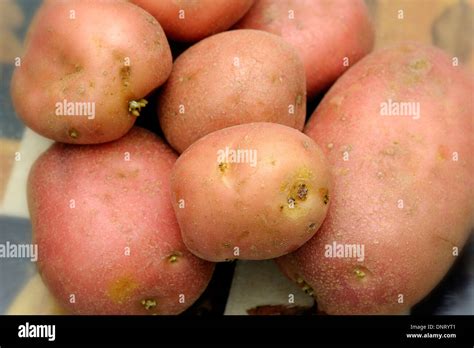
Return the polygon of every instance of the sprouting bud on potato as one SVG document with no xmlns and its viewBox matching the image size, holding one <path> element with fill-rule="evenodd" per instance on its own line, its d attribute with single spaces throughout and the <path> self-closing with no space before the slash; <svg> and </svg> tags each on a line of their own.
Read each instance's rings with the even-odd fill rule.
<svg viewBox="0 0 474 348">
<path fill-rule="evenodd" d="M 318 234 L 296 252 L 281 258 L 278 262 L 286 274 L 315 295 L 319 308 L 329 314 L 387 314 L 404 313 L 429 293 L 442 279 L 461 251 L 474 225 L 473 167 L 473 111 L 474 79 L 450 57 L 438 49 L 413 43 L 402 43 L 368 55 L 339 79 L 325 96 L 305 128 L 305 133 L 319 144 L 330 162 L 334 183 L 331 208 Z"/>
<path fill-rule="evenodd" d="M 201 41 L 182 53 L 175 62 L 170 77 L 164 86 L 158 101 L 158 114 L 160 123 L 167 140 L 175 150 L 181 153 L 194 142 L 208 133 L 227 127 L 250 122 L 271 122 L 278 123 L 302 130 L 304 125 L 306 110 L 305 74 L 303 64 L 296 51 L 278 36 L 257 30 L 234 30 L 212 36 Z"/>
<path fill-rule="evenodd" d="M 100 0 L 73 0 L 69 1 L 46 1 L 39 10 L 29 30 L 25 54 L 21 58 L 21 64 L 15 68 L 11 86 L 12 99 L 17 113 L 27 126 L 45 137 L 64 143 L 85 144 L 101 143 L 117 139 L 127 133 L 146 104 L 144 98 L 154 89 L 162 84 L 171 72 L 172 64 L 171 52 L 162 28 L 152 16 L 139 7 L 124 1 Z"/>
<path fill-rule="evenodd" d="M 171 182 L 173 204 L 185 245 L 196 255 L 209 261 L 222 261 L 236 259 L 270 259 L 296 250 L 315 234 L 325 217 L 332 194 L 329 170 L 321 150 L 309 137 L 291 127 L 270 123 L 251 123 L 231 127 L 212 133 L 197 141 L 180 156 L 173 168 Z"/>
<path fill-rule="evenodd" d="M 132 2 L 143 8 L 150 13 L 159 21 L 168 37 L 173 40 L 191 42 L 200 40 L 211 35 L 225 30 L 229 28 L 235 23 L 247 12 L 254 2 L 253 0 L 166 0 L 132 0 Z"/>
<path fill-rule="evenodd" d="M 235 27 L 239 29 L 254 29 L 263 30 L 280 36 L 296 48 L 302 59 L 305 67 L 308 97 L 312 97 L 321 92 L 328 87 L 346 70 L 371 51 L 374 41 L 374 31 L 367 8 L 363 0 L 259 0 Z"/>
<path fill-rule="evenodd" d="M 28 201 L 33 229 L 34 241 L 38 246 L 38 269 L 46 285 L 57 300 L 68 312 L 76 314 L 177 314 L 189 307 L 205 289 L 211 277 L 214 265 L 198 258 L 188 251 L 183 243 L 171 203 L 169 180 L 172 167 L 177 157 L 171 149 L 152 133 L 136 126 L 127 135 L 116 141 L 105 144 L 79 146 L 56 143 L 37 160 L 32 168 L 28 183 Z"/>
</svg>

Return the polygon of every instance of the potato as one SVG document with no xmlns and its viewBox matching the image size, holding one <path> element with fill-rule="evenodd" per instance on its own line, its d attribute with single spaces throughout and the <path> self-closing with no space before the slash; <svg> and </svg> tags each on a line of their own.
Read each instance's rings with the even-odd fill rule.
<svg viewBox="0 0 474 348">
<path fill-rule="evenodd" d="M 328 216 L 317 235 L 296 252 L 278 260 L 284 271 L 304 287 L 307 292 L 314 293 L 320 308 L 330 314 L 384 314 L 405 312 L 429 293 L 444 276 L 456 258 L 464 244 L 474 223 L 472 133 L 474 79 L 466 74 L 460 66 L 453 66 L 452 59 L 438 49 L 411 43 L 402 43 L 395 46 L 367 56 L 340 78 L 326 95 L 306 126 L 305 133 L 321 146 L 329 160 L 334 180 L 333 200 Z"/>
<path fill-rule="evenodd" d="M 177 41 L 194 42 L 216 33 L 226 30 L 234 24 L 247 12 L 254 2 L 254 0 L 161 0 L 132 0 L 132 2 L 143 8 L 154 16 L 160 23 L 163 27 L 168 37 Z"/>
<path fill-rule="evenodd" d="M 371 51 L 374 41 L 374 31 L 365 4 L 362 0 L 259 0 L 235 27 L 241 29 L 255 29 L 262 30 L 276 34 L 295 47 L 303 60 L 306 74 L 307 93 L 310 98 L 331 85 L 346 69 Z"/>
<path fill-rule="evenodd" d="M 196 142 L 181 155 L 173 168 L 171 179 L 173 204 L 185 245 L 196 255 L 209 261 L 221 261 L 233 259 L 247 259 L 256 260 L 273 258 L 295 250 L 313 236 L 321 224 L 327 212 L 331 192 L 329 170 L 321 150 L 311 139 L 293 128 L 273 123 L 252 123 L 227 128 L 210 134 Z"/>
<path fill-rule="evenodd" d="M 180 55 L 175 62 L 171 75 L 164 87 L 158 101 L 158 114 L 160 123 L 167 140 L 175 150 L 181 153 L 194 142 L 208 133 L 227 127 L 245 123 L 258 122 L 274 122 L 293 127 L 299 130 L 303 129 L 306 110 L 305 81 L 303 64 L 294 49 L 277 36 L 260 31 L 250 30 L 237 30 L 214 35 L 193 46 Z"/>
<path fill-rule="evenodd" d="M 26 52 L 14 72 L 11 87 L 12 99 L 17 113 L 27 126 L 45 137 L 65 143 L 85 144 L 100 143 L 117 139 L 129 131 L 146 102 L 143 98 L 166 80 L 171 71 L 172 61 L 170 49 L 163 31 L 157 21 L 142 9 L 128 2 L 107 0 L 96 1 L 88 0 L 72 0 L 68 1 L 46 1 L 39 10 L 28 32 Z"/>
<path fill-rule="evenodd" d="M 117 141 L 99 145 L 79 146 L 56 143 L 39 158 L 32 168 L 28 183 L 28 200 L 34 235 L 34 242 L 38 244 L 38 267 L 44 281 L 61 306 L 75 314 L 174 314 L 182 312 L 198 298 L 208 284 L 213 271 L 213 265 L 192 255 L 184 246 L 170 200 L 169 180 L 171 169 L 176 159 L 175 153 L 155 135 L 141 128 L 135 127 L 124 137 Z"/>
</svg>

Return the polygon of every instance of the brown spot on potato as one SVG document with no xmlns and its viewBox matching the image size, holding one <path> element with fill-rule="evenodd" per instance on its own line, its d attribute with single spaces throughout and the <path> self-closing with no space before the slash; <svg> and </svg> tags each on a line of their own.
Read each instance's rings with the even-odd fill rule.
<svg viewBox="0 0 474 348">
<path fill-rule="evenodd" d="M 313 296 L 314 292 L 313 288 L 301 277 L 299 275 L 296 279 L 296 282 L 307 295 Z"/>
<path fill-rule="evenodd" d="M 292 197 L 289 197 L 287 200 L 289 209 L 290 208 L 294 208 L 296 204 L 295 201 L 296 200 Z"/>
<path fill-rule="evenodd" d="M 117 279 L 109 288 L 107 292 L 108 296 L 115 302 L 120 304 L 127 300 L 134 292 L 138 288 L 138 284 L 131 278 L 126 276 Z"/>
<path fill-rule="evenodd" d="M 299 199 L 304 201 L 305 200 L 306 200 L 308 193 L 308 189 L 305 184 L 300 184 L 298 187 L 298 189 L 297 194 Z"/>
<path fill-rule="evenodd" d="M 126 87 L 129 85 L 129 81 L 131 73 L 131 67 L 129 66 L 123 66 L 120 68 L 119 75 L 120 77 L 124 86 Z"/>
<path fill-rule="evenodd" d="M 302 104 L 303 98 L 301 94 L 298 94 L 296 97 L 296 98 L 295 102 L 297 106 L 300 106 Z"/>
<path fill-rule="evenodd" d="M 424 73 L 427 73 L 431 68 L 431 64 L 428 59 L 424 58 L 419 58 L 414 60 L 409 63 L 409 69 L 412 71 Z"/>
<path fill-rule="evenodd" d="M 327 188 L 320 188 L 319 191 L 320 196 L 322 199 L 324 204 L 327 205 L 329 201 L 329 192 Z"/>
<path fill-rule="evenodd" d="M 145 299 L 141 301 L 141 304 L 146 308 L 144 309 L 149 310 L 155 308 L 157 305 L 157 301 L 154 299 Z"/>
<path fill-rule="evenodd" d="M 228 163 L 222 162 L 220 162 L 218 166 L 221 173 L 224 173 L 228 168 Z"/>
<path fill-rule="evenodd" d="M 75 128 L 71 128 L 70 130 L 69 128 L 68 134 L 71 138 L 76 139 L 79 137 L 79 133 Z"/>
</svg>

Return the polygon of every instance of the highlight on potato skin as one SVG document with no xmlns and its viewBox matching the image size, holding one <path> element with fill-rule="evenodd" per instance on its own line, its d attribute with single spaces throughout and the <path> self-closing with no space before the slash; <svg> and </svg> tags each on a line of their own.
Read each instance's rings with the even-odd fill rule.
<svg viewBox="0 0 474 348">
<path fill-rule="evenodd" d="M 252 123 L 231 127 L 211 133 L 194 143 L 180 156 L 173 169 L 171 180 L 173 205 L 185 244 L 189 250 L 199 257 L 211 261 L 226 261 L 236 259 L 259 260 L 281 256 L 297 249 L 316 233 L 328 211 L 331 189 L 329 170 L 321 150 L 311 139 L 293 128 L 273 123 Z"/>
<path fill-rule="evenodd" d="M 276 260 L 284 273 L 313 293 L 320 309 L 329 314 L 389 314 L 404 313 L 426 296 L 442 279 L 461 251 L 474 225 L 473 169 L 472 145 L 473 123 L 472 97 L 474 90 L 474 78 L 454 63 L 453 59 L 439 49 L 414 43 L 401 43 L 367 56 L 340 78 L 325 96 L 306 126 L 305 133 L 319 144 L 329 161 L 334 182 L 331 207 L 327 217 L 315 237 L 295 252 Z M 365 256 L 359 260 L 354 257 L 340 257 L 325 250 L 333 244 L 364 246 Z"/>
<path fill-rule="evenodd" d="M 177 157 L 170 147 L 152 133 L 135 126 L 126 136 L 117 141 L 99 145 L 78 146 L 57 143 L 40 156 L 33 166 L 28 181 L 28 201 L 33 230 L 34 242 L 39 246 L 38 268 L 44 282 L 58 302 L 69 314 L 177 314 L 188 308 L 204 291 L 213 273 L 214 265 L 196 257 L 187 250 L 182 240 L 170 199 L 169 179 L 172 167 Z"/>
<path fill-rule="evenodd" d="M 39 9 L 28 31 L 25 54 L 21 57 L 19 65 L 15 67 L 11 85 L 12 100 L 17 114 L 26 125 L 41 135 L 56 141 L 77 144 L 89 144 L 102 143 L 118 139 L 127 133 L 146 104 L 145 97 L 166 80 L 172 69 L 171 51 L 161 26 L 152 16 L 140 8 L 125 1 L 101 0 L 71 0 L 67 1 L 46 1 Z"/>
</svg>

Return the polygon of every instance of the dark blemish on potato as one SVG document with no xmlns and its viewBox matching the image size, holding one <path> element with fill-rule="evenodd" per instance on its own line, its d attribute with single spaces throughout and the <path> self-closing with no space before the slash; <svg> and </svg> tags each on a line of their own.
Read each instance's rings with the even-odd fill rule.
<svg viewBox="0 0 474 348">
<path fill-rule="evenodd" d="M 180 259 L 178 258 L 182 257 L 182 253 L 178 251 L 177 251 L 173 253 L 168 257 L 168 261 L 171 263 L 175 263 Z"/>
<path fill-rule="evenodd" d="M 298 94 L 296 97 L 296 101 L 295 101 L 297 106 L 300 106 L 302 103 L 303 98 L 301 94 Z"/>
<path fill-rule="evenodd" d="M 280 207 L 280 211 L 283 211 L 284 207 L 283 205 L 280 205 L 279 209 Z"/>
<path fill-rule="evenodd" d="M 112 284 L 108 290 L 108 295 L 114 302 L 118 303 L 122 303 L 129 298 L 138 287 L 138 284 L 129 277 L 123 277 L 118 279 Z"/>
<path fill-rule="evenodd" d="M 125 87 L 128 87 L 131 73 L 131 67 L 127 65 L 125 66 L 123 66 L 120 68 L 119 75 Z"/>
<path fill-rule="evenodd" d="M 69 129 L 68 133 L 71 138 L 76 139 L 79 137 L 79 132 L 74 128 L 70 128 L 72 129 Z"/>
<path fill-rule="evenodd" d="M 319 192 L 324 204 L 327 205 L 329 201 L 329 193 L 327 188 L 321 188 L 320 187 Z"/>
<path fill-rule="evenodd" d="M 428 59 L 423 58 L 419 58 L 410 62 L 409 65 L 410 70 L 418 72 L 426 72 L 430 70 L 431 68 L 431 64 Z"/>
<path fill-rule="evenodd" d="M 294 208 L 296 204 L 295 201 L 296 200 L 292 197 L 289 197 L 287 201 L 288 203 L 288 207 L 290 208 Z"/>
<path fill-rule="evenodd" d="M 305 184 L 300 184 L 298 187 L 298 189 L 297 194 L 299 199 L 304 201 L 305 200 L 306 200 L 308 192 L 308 189 Z"/>
<path fill-rule="evenodd" d="M 312 223 L 308 226 L 309 230 L 314 230 L 316 227 L 316 223 Z"/>
<path fill-rule="evenodd" d="M 298 276 L 296 280 L 296 282 L 307 295 L 313 296 L 314 292 L 314 291 L 312 288 L 302 277 Z"/>
<path fill-rule="evenodd" d="M 230 248 L 231 246 L 231 244 L 229 243 L 223 243 L 223 247 L 226 248 Z"/>
<path fill-rule="evenodd" d="M 245 238 L 249 236 L 250 235 L 250 231 L 246 230 L 244 231 L 238 235 L 237 240 L 238 241 L 240 241 Z"/>
<path fill-rule="evenodd" d="M 74 68 L 74 72 L 77 73 L 81 72 L 83 69 L 83 67 L 77 64 L 75 64 Z"/>
<path fill-rule="evenodd" d="M 141 301 L 141 304 L 146 308 L 144 309 L 149 310 L 155 308 L 157 304 L 157 301 L 154 299 L 145 299 Z"/>
<path fill-rule="evenodd" d="M 228 169 L 228 164 L 224 162 L 220 162 L 218 166 L 220 171 L 223 173 Z"/>
</svg>

